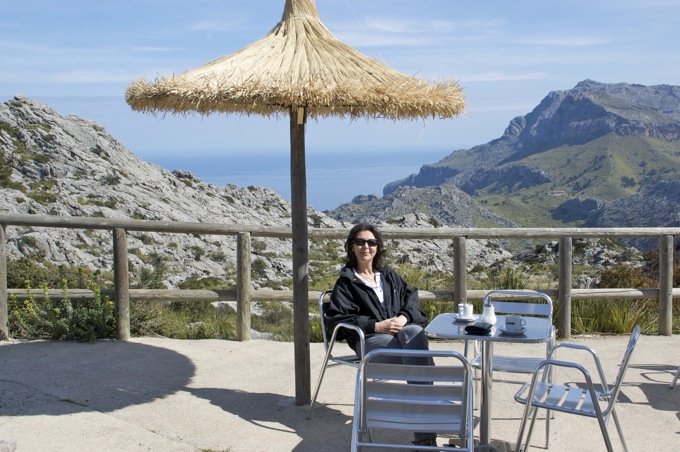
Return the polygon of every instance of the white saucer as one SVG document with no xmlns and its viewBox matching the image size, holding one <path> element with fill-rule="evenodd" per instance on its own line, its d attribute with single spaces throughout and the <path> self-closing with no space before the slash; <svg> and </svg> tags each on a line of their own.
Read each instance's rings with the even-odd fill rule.
<svg viewBox="0 0 680 452">
<path fill-rule="evenodd" d="M 508 330 L 504 328 L 500 327 L 498 328 L 503 334 L 511 336 L 517 336 L 522 335 L 526 332 L 526 328 L 524 327 L 518 330 Z"/>
<path fill-rule="evenodd" d="M 480 316 L 479 314 L 473 314 L 472 317 L 468 318 L 460 317 L 458 313 L 453 313 L 455 321 L 467 323 L 473 322 L 477 320 Z"/>
</svg>

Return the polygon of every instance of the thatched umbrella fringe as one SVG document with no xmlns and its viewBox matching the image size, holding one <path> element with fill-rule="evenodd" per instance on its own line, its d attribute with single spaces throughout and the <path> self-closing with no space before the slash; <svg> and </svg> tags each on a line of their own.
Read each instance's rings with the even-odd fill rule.
<svg viewBox="0 0 680 452">
<path fill-rule="evenodd" d="M 250 113 L 268 115 L 287 114 L 290 104 L 306 107 L 310 118 L 326 115 L 358 117 L 363 115 L 354 110 L 363 110 L 363 114 L 372 117 L 374 112 L 380 112 L 382 117 L 396 120 L 426 118 L 436 115 L 445 118 L 453 117 L 463 113 L 464 108 L 456 99 L 464 97 L 456 84 L 438 82 L 433 85 L 407 82 L 392 88 L 360 86 L 360 81 L 349 85 L 327 85 L 318 80 L 312 81 L 305 86 L 291 86 L 285 81 L 271 80 L 268 84 L 261 81 L 247 80 L 243 84 L 226 86 L 226 80 L 217 80 L 197 86 L 177 86 L 174 79 L 159 79 L 152 85 L 141 79 L 128 88 L 127 98 L 135 98 L 136 109 L 144 111 L 165 111 L 175 113 L 192 110 L 202 114 L 217 111 L 225 113 Z M 176 94 L 171 98 L 164 95 L 170 91 Z M 372 108 L 366 109 L 367 99 Z"/>
</svg>

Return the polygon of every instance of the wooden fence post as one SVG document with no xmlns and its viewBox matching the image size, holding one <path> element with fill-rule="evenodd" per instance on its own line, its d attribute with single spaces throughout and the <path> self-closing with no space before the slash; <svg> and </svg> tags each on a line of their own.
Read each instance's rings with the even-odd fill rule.
<svg viewBox="0 0 680 452">
<path fill-rule="evenodd" d="M 460 303 L 465 303 L 467 300 L 467 278 L 466 243 L 466 237 L 455 237 L 453 240 L 453 255 L 454 263 L 453 267 L 454 277 L 454 302 L 456 307 Z"/>
<path fill-rule="evenodd" d="M 673 251 L 673 235 L 663 235 L 659 241 L 659 297 L 658 301 L 659 307 L 659 335 L 671 336 L 673 331 L 673 278 L 673 264 L 674 260 Z"/>
<path fill-rule="evenodd" d="M 128 340 L 130 337 L 130 313 L 129 284 L 127 238 L 126 230 L 121 228 L 113 228 L 114 273 L 115 303 L 116 327 L 116 336 L 118 340 Z"/>
<path fill-rule="evenodd" d="M 572 274 L 572 237 L 562 237 L 559 242 L 559 258 L 558 291 L 558 306 L 559 311 L 558 320 L 558 337 L 567 339 L 571 337 L 571 322 L 572 308 L 571 304 Z"/>
<path fill-rule="evenodd" d="M 246 232 L 237 234 L 237 319 L 236 328 L 237 340 L 242 341 L 247 341 L 251 339 L 250 331 L 251 323 L 251 233 Z"/>
<path fill-rule="evenodd" d="M 0 228 L 0 341 L 4 338 L 9 338 L 8 311 L 7 267 L 6 238 L 6 225 L 1 223 Z"/>
</svg>

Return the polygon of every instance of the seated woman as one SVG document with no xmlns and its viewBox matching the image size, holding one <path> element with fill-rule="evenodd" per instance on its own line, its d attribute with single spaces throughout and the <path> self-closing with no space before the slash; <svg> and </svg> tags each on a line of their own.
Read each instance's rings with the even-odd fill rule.
<svg viewBox="0 0 680 452">
<path fill-rule="evenodd" d="M 334 287 L 326 314 L 327 322 L 326 329 L 332 332 L 337 323 L 346 322 L 359 326 L 365 333 L 365 354 L 374 349 L 383 348 L 429 350 L 428 341 L 421 324 L 428 319 L 420 309 L 420 303 L 417 289 L 409 287 L 402 277 L 386 264 L 382 236 L 375 226 L 367 224 L 358 224 L 352 228 L 345 243 L 346 256 L 344 266 Z M 355 332 L 341 328 L 336 339 L 345 339 L 352 349 L 359 355 L 359 339 Z M 436 445 L 436 433 L 416 432 L 414 443 L 418 445 Z M 413 364 L 433 364 L 429 358 L 414 358 Z"/>
</svg>

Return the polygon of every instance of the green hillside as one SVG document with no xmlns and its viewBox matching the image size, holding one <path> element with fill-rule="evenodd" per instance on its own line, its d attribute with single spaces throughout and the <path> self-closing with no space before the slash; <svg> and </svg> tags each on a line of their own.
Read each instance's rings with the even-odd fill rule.
<svg viewBox="0 0 680 452">
<path fill-rule="evenodd" d="M 653 138 L 609 134 L 584 145 L 563 145 L 505 165 L 521 165 L 537 169 L 546 173 L 551 182 L 524 188 L 505 186 L 502 180 L 488 185 L 472 195 L 474 199 L 497 214 L 526 226 L 579 226 L 578 222 L 567 224 L 554 220 L 550 212 L 570 198 L 592 198 L 607 201 L 636 194 L 642 187 L 651 185 L 661 180 L 680 180 L 680 141 L 669 142 Z M 449 164 L 457 164 L 449 160 Z"/>
<path fill-rule="evenodd" d="M 421 190 L 434 187 L 455 186 L 482 207 L 520 226 L 549 227 L 597 225 L 671 225 L 679 221 L 680 201 L 676 191 L 680 185 L 680 87 L 667 85 L 646 86 L 626 83 L 607 84 L 585 79 L 570 90 L 550 92 L 529 114 L 512 119 L 501 137 L 469 149 L 454 151 L 439 162 L 423 165 L 418 173 L 389 183 L 383 189 L 386 206 L 395 203 L 402 189 Z M 429 204 L 428 214 L 443 224 L 461 224 L 456 216 L 449 220 L 438 204 L 439 200 L 415 191 L 411 196 Z M 381 216 L 382 209 L 375 202 L 361 206 L 365 210 L 372 209 L 373 216 Z M 665 205 L 651 213 L 640 207 Z M 350 207 L 333 211 L 339 215 Z"/>
</svg>

